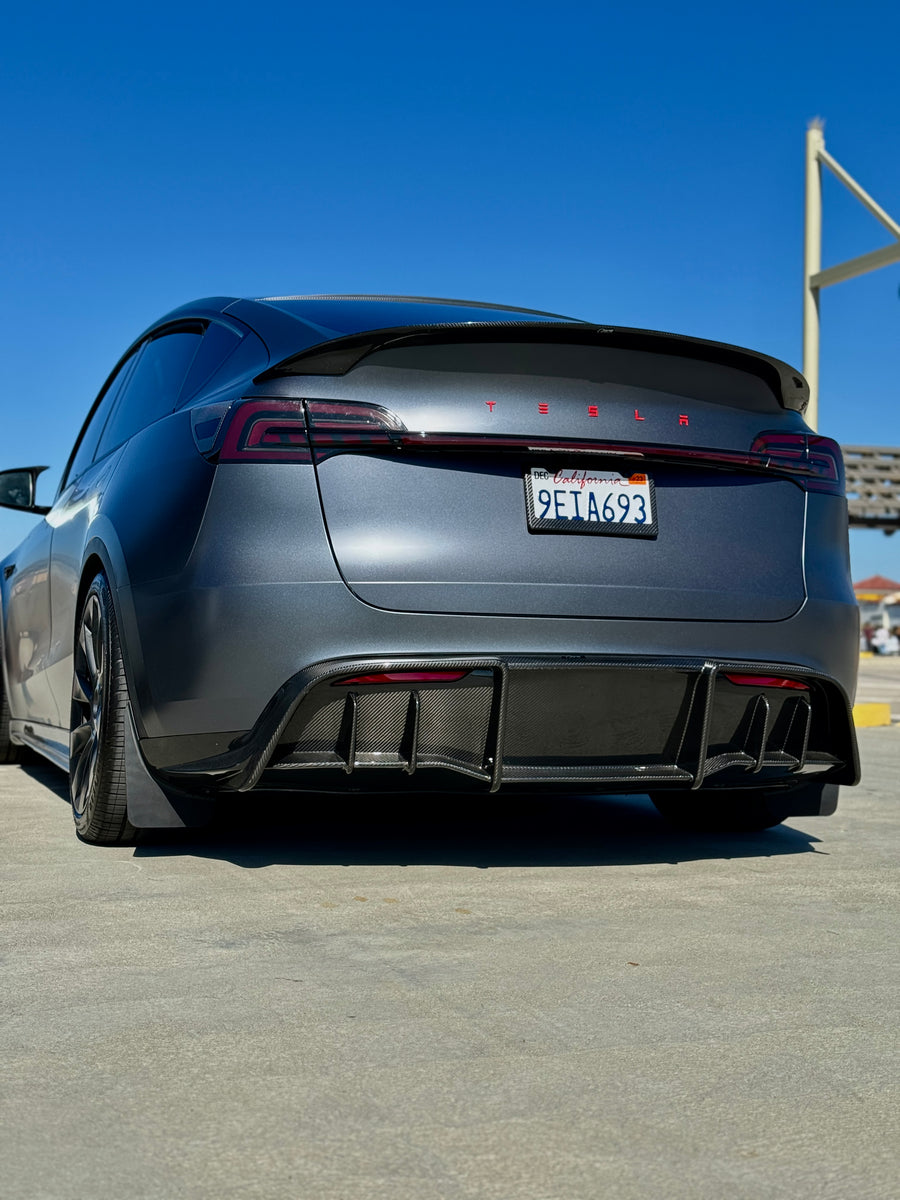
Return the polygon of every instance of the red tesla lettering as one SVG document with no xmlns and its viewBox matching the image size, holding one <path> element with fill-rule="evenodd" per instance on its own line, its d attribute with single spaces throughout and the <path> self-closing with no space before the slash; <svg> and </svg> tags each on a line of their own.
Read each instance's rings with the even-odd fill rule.
<svg viewBox="0 0 900 1200">
<path fill-rule="evenodd" d="M 646 419 L 640 415 L 638 409 L 634 409 L 634 419 L 638 421 L 642 421 Z"/>
<path fill-rule="evenodd" d="M 589 417 L 595 418 L 599 416 L 599 409 L 597 405 L 588 405 L 588 411 Z"/>
<path fill-rule="evenodd" d="M 543 415 L 547 415 L 549 411 L 549 404 L 544 402 L 540 402 L 538 406 L 539 413 Z"/>
<path fill-rule="evenodd" d="M 689 421 L 688 416 L 685 414 L 679 414 L 679 426 L 689 426 Z"/>
<path fill-rule="evenodd" d="M 492 413 L 495 406 L 497 402 L 495 401 L 485 401 L 486 406 L 488 407 L 490 412 Z"/>
</svg>

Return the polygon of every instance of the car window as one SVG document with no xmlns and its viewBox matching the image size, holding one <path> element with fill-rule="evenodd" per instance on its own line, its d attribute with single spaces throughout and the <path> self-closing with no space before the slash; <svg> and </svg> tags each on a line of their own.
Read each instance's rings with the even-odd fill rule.
<svg viewBox="0 0 900 1200">
<path fill-rule="evenodd" d="M 146 344 L 134 371 L 123 390 L 102 434 L 96 456 L 101 458 L 144 428 L 173 411 L 183 382 L 200 343 L 203 332 L 179 330 L 152 339 Z"/>
<path fill-rule="evenodd" d="M 229 327 L 213 322 L 207 329 L 192 362 L 181 390 L 182 399 L 186 400 L 195 395 L 220 367 L 240 343 L 242 336 Z"/>
<path fill-rule="evenodd" d="M 128 380 L 135 365 L 140 349 L 129 356 L 112 378 L 84 425 L 64 478 L 63 487 L 78 476 L 93 461 L 98 444 L 105 425 L 121 391 Z"/>
<path fill-rule="evenodd" d="M 204 392 L 224 387 L 231 387 L 237 381 L 257 374 L 265 368 L 269 361 L 269 354 L 263 342 L 252 332 L 248 332 L 224 362 L 203 385 Z"/>
</svg>

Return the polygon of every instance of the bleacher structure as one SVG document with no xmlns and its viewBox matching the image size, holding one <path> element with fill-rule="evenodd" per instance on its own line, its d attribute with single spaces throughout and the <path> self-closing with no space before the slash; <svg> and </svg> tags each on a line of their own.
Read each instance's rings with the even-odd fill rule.
<svg viewBox="0 0 900 1200">
<path fill-rule="evenodd" d="M 892 535 L 900 526 L 900 447 L 860 446 L 843 446 L 850 526 L 880 529 Z"/>
</svg>

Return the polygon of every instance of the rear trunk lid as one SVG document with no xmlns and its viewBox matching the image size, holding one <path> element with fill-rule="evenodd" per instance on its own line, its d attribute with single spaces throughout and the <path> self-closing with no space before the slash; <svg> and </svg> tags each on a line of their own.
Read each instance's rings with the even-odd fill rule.
<svg viewBox="0 0 900 1200">
<path fill-rule="evenodd" d="M 341 376 L 311 375 L 303 381 L 324 516 L 337 565 L 357 597 L 379 608 L 419 612 L 664 620 L 779 620 L 791 616 L 804 603 L 803 550 L 806 494 L 800 483 L 747 467 L 745 459 L 761 432 L 802 436 L 809 430 L 766 373 L 737 355 L 720 362 L 680 353 L 675 340 L 664 348 L 506 341 L 498 329 L 491 340 L 406 344 L 375 350 Z M 378 406 L 395 433 L 371 437 L 340 434 L 343 407 L 352 417 L 355 406 Z"/>
</svg>

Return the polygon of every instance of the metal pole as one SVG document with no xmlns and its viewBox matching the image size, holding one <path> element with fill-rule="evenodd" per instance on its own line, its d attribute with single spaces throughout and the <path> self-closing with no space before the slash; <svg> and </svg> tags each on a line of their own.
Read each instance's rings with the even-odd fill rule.
<svg viewBox="0 0 900 1200">
<path fill-rule="evenodd" d="M 806 135 L 805 235 L 804 254 L 803 343 L 803 371 L 809 385 L 810 396 L 805 418 L 812 429 L 816 430 L 818 426 L 819 344 L 820 329 L 819 306 L 819 288 L 812 285 L 811 280 L 821 269 L 822 206 L 820 152 L 824 152 L 823 122 L 816 117 L 809 125 Z"/>
</svg>

